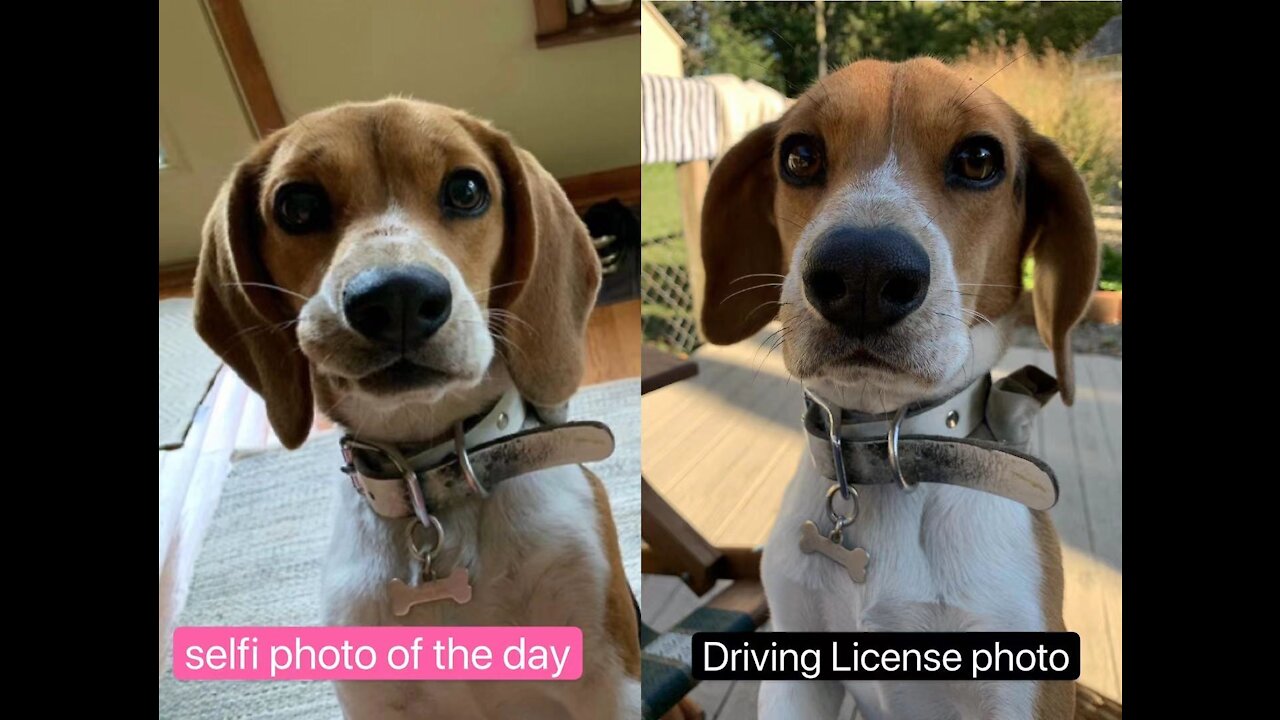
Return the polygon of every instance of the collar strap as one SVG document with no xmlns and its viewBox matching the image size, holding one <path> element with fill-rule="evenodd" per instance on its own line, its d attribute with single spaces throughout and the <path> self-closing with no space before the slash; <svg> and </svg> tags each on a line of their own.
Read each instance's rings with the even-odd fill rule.
<svg viewBox="0 0 1280 720">
<path fill-rule="evenodd" d="M 403 477 L 403 471 L 398 465 L 405 464 L 416 471 L 434 466 L 451 457 L 457 456 L 456 427 L 447 439 L 434 445 L 422 446 L 397 445 L 359 440 L 352 437 L 343 438 L 344 447 L 351 444 L 357 451 L 353 457 L 357 469 L 366 475 L 378 478 Z M 520 431 L 535 420 L 527 414 L 525 404 L 517 390 L 511 387 L 485 413 L 462 420 L 464 446 L 470 449 Z"/>
<path fill-rule="evenodd" d="M 899 433 L 906 435 L 933 435 L 942 437 L 961 438 L 969 436 L 982 424 L 987 396 L 991 384 L 989 375 L 984 375 L 965 387 L 941 400 L 909 405 L 899 427 Z M 806 426 L 810 421 L 810 416 L 824 428 L 830 425 L 834 413 L 839 413 L 838 424 L 841 437 L 847 439 L 886 438 L 898 413 L 868 414 L 840 408 L 820 398 L 816 393 L 806 390 Z"/>
<path fill-rule="evenodd" d="M 470 496 L 487 494 L 504 481 L 530 473 L 558 466 L 604 460 L 614 451 L 614 438 L 608 427 L 600 422 L 583 421 L 554 426 L 537 427 L 502 437 L 465 450 L 463 464 L 453 453 L 433 466 L 413 470 L 412 476 L 372 477 L 351 466 L 348 472 L 356 489 L 378 515 L 389 518 L 401 518 L 416 515 L 414 485 L 420 488 L 425 506 L 432 512 Z M 468 463 L 482 487 L 482 493 L 474 492 L 464 469 Z"/>
<path fill-rule="evenodd" d="M 1057 393 L 1057 380 L 1031 365 L 993 383 L 987 375 L 942 401 L 906 408 L 890 416 L 853 413 L 837 407 L 806 391 L 805 423 L 812 461 L 823 476 L 839 484 L 843 494 L 848 484 L 872 485 L 898 483 L 909 490 L 918 482 L 941 483 L 971 488 L 1011 499 L 1038 510 L 1047 510 L 1057 503 L 1058 489 L 1053 471 L 1046 463 L 1021 451 L 1029 439 L 1034 415 Z M 968 431 L 962 435 L 956 434 L 962 427 Z"/>
<path fill-rule="evenodd" d="M 341 469 L 350 476 L 353 486 L 378 514 L 391 519 L 416 515 L 426 525 L 431 511 L 469 496 L 486 497 L 495 485 L 517 476 L 557 466 L 602 460 L 613 454 L 614 440 L 608 427 L 598 422 L 576 422 L 542 427 L 525 410 L 525 404 L 516 390 L 511 388 L 484 414 L 456 424 L 452 439 L 429 447 L 409 447 L 342 437 L 341 446 L 346 465 Z"/>
</svg>

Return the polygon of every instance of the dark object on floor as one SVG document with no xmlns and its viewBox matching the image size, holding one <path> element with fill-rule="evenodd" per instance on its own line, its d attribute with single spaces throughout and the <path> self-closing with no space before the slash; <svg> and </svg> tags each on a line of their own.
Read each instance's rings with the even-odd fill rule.
<svg viewBox="0 0 1280 720">
<path fill-rule="evenodd" d="M 602 284 L 597 302 L 598 306 L 639 298 L 640 234 L 640 224 L 637 212 L 616 199 L 590 206 L 583 218 L 600 256 L 604 271 Z"/>
</svg>

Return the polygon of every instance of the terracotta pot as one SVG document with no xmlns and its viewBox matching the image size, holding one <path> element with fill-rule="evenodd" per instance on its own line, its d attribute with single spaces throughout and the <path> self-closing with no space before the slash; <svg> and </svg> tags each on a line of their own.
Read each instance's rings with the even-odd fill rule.
<svg viewBox="0 0 1280 720">
<path fill-rule="evenodd" d="M 1116 291 L 1096 290 L 1086 314 L 1086 319 L 1090 321 L 1105 324 L 1120 324 L 1122 320 L 1122 291 Z"/>
</svg>

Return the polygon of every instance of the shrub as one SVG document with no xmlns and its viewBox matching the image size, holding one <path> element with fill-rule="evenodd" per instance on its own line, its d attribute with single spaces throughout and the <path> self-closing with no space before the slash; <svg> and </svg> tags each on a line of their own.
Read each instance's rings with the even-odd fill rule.
<svg viewBox="0 0 1280 720">
<path fill-rule="evenodd" d="M 1011 46 L 1001 41 L 984 47 L 973 44 L 965 58 L 957 61 L 957 66 L 979 82 L 990 77 L 985 85 L 1025 116 L 1036 130 L 1059 143 L 1084 179 L 1094 202 L 1106 204 L 1120 202 L 1122 159 L 1122 85 L 1116 74 L 1117 64 L 1075 63 L 1071 57 L 1048 46 L 1038 55 L 1029 53 L 1028 44 L 1022 39 Z"/>
</svg>

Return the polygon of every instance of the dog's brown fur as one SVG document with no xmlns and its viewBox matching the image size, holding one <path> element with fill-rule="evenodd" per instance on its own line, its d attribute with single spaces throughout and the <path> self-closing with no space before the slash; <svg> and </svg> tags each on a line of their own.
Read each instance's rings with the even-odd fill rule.
<svg viewBox="0 0 1280 720">
<path fill-rule="evenodd" d="M 295 324 L 304 297 L 315 296 L 326 276 L 339 283 L 369 265 L 420 263 L 426 250 L 420 245 L 370 250 L 364 240 L 403 229 L 368 224 L 394 204 L 415 233 L 428 238 L 459 270 L 481 307 L 503 308 L 515 316 L 503 330 L 515 351 L 504 359 L 524 398 L 548 408 L 565 402 L 582 380 L 586 321 L 600 280 L 599 264 L 588 234 L 558 184 L 528 153 L 515 147 L 507 135 L 460 111 L 426 103 L 395 99 L 375 103 L 342 105 L 310 115 L 264 139 L 224 185 L 205 223 L 205 240 L 196 279 L 196 324 L 201 335 L 266 401 L 273 427 L 286 447 L 297 447 L 306 436 L 312 421 L 313 396 L 338 421 L 344 420 L 341 402 L 350 378 L 314 373 L 316 358 L 360 352 L 349 335 L 323 327 L 302 354 Z M 272 194 L 285 183 L 300 180 L 322 184 L 331 198 L 336 217 L 331 231 L 302 237 L 283 234 L 272 220 Z M 461 165 L 473 166 L 487 177 L 494 211 L 464 222 L 451 221 L 439 211 L 437 190 L 447 169 Z"/>
<path fill-rule="evenodd" d="M 810 219 L 821 210 L 830 193 L 872 170 L 888 156 L 891 137 L 899 164 L 932 220 L 949 238 L 960 282 L 982 285 L 981 292 L 972 292 L 966 306 L 993 320 L 1010 312 L 1021 294 L 1021 260 L 1028 253 L 1036 259 L 1034 301 L 1037 324 L 1046 345 L 1052 349 L 1065 403 L 1072 403 L 1073 387 L 1069 333 L 1091 298 L 1098 260 L 1091 208 L 1082 180 L 1054 142 L 1034 132 L 1026 120 L 990 91 L 961 84 L 956 73 L 934 59 L 919 59 L 899 64 L 863 60 L 824 79 L 801 98 L 786 115 L 751 132 L 719 161 L 707 189 L 702 224 L 702 254 L 706 275 L 705 297 L 701 304 L 701 328 L 711 343 L 735 343 L 758 331 L 774 317 L 760 303 L 779 300 L 777 288 L 742 294 L 739 279 L 767 273 L 786 274 L 797 239 Z M 957 193 L 944 186 L 942 169 L 949 151 L 959 139 L 980 130 L 1002 141 L 1010 178 L 991 191 Z M 778 144 L 784 137 L 801 132 L 821 137 L 828 147 L 825 186 L 796 188 L 777 180 Z M 794 311 L 782 306 L 778 314 L 785 323 Z"/>
</svg>

